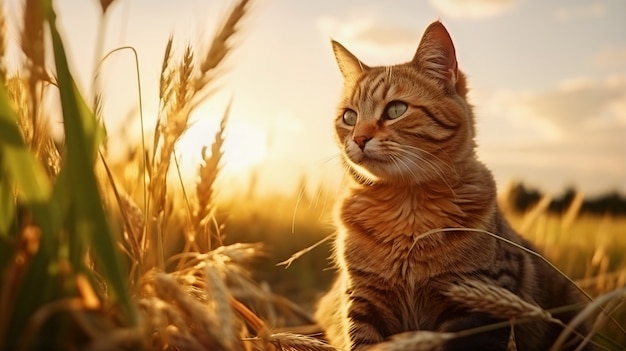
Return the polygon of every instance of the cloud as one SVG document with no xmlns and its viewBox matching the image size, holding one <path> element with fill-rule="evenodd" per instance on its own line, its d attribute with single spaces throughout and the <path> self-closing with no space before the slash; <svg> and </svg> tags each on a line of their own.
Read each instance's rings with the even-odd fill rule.
<svg viewBox="0 0 626 351">
<path fill-rule="evenodd" d="M 346 40 L 363 44 L 378 46 L 405 45 L 413 45 L 417 46 L 421 33 L 419 30 L 406 26 L 391 24 L 382 22 L 371 17 L 366 17 L 348 21 L 340 22 L 330 17 L 323 17 L 317 20 L 317 27 L 324 33 L 333 37 L 337 37 L 342 40 Z"/>
<path fill-rule="evenodd" d="M 520 0 L 430 0 L 431 5 L 445 16 L 448 16 L 454 18 L 460 18 L 479 19 L 499 16 L 513 9 Z"/>
<path fill-rule="evenodd" d="M 559 20 L 564 21 L 568 21 L 584 19 L 589 18 L 596 18 L 604 16 L 607 12 L 606 7 L 602 4 L 596 3 L 594 4 L 582 5 L 567 7 L 557 8 L 554 12 L 554 16 Z"/>
<path fill-rule="evenodd" d="M 609 67 L 626 66 L 626 47 L 620 47 L 612 46 L 614 47 L 609 47 L 597 52 L 592 56 L 591 60 L 594 65 L 600 67 Z"/>
<path fill-rule="evenodd" d="M 584 133 L 590 131 L 609 131 L 616 127 L 626 129 L 626 110 L 623 103 L 626 99 L 626 75 L 614 75 L 601 79 L 578 79 L 565 82 L 555 90 L 539 93 L 524 98 L 519 102 L 526 106 L 532 114 L 532 118 L 548 122 L 565 133 L 571 134 L 576 133 Z"/>
<path fill-rule="evenodd" d="M 424 28 L 412 28 L 407 25 L 393 24 L 379 20 L 376 16 L 361 17 L 357 19 L 339 21 L 334 18 L 326 16 L 318 19 L 317 24 L 318 30 L 327 38 L 329 37 L 341 43 L 364 62 L 369 65 L 387 65 L 391 63 L 404 62 L 409 60 L 417 47 Z"/>
<path fill-rule="evenodd" d="M 522 140 L 545 140 L 557 141 L 576 137 L 587 138 L 602 138 L 607 135 L 613 135 L 617 129 L 626 135 L 626 74 L 616 74 L 601 78 L 582 78 L 565 81 L 554 89 L 543 91 L 518 91 L 472 92 L 472 100 L 476 106 L 478 122 L 484 124 L 484 128 L 495 132 L 496 128 L 508 127 L 515 137 L 519 135 Z M 503 137 L 500 135 L 493 133 L 493 137 Z"/>
<path fill-rule="evenodd" d="M 556 190 L 568 184 L 578 184 L 588 191 L 596 192 L 618 187 L 622 190 L 626 190 L 623 180 L 626 174 L 626 88 L 626 74 L 596 78 L 579 79 L 567 81 L 551 90 L 543 91 L 507 91 L 474 93 L 472 100 L 476 106 L 480 155 L 492 168 L 499 179 L 521 178 Z"/>
<path fill-rule="evenodd" d="M 382 46 L 389 45 L 413 45 L 417 46 L 420 34 L 415 30 L 408 27 L 381 24 L 374 26 L 365 27 L 360 31 L 355 33 L 355 39 L 362 42 L 369 42 L 370 44 Z"/>
<path fill-rule="evenodd" d="M 474 107 L 481 143 L 487 143 L 495 145 L 504 144 L 510 145 L 515 144 L 524 144 L 558 140 L 562 133 L 549 121 L 532 117 L 535 113 L 526 102 L 535 97 L 536 93 L 521 91 L 500 90 L 492 92 L 470 90 L 470 100 Z"/>
</svg>

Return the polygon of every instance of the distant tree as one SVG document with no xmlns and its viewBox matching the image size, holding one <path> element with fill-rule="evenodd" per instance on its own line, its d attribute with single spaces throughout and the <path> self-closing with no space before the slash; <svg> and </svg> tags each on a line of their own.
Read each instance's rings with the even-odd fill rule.
<svg viewBox="0 0 626 351">
<path fill-rule="evenodd" d="M 582 206 L 581 212 L 598 215 L 626 216 L 626 197 L 622 196 L 616 190 L 605 195 L 585 200 Z"/>
<path fill-rule="evenodd" d="M 550 204 L 547 210 L 552 213 L 563 214 L 569 207 L 576 196 L 578 192 L 573 186 L 569 186 L 562 195 L 554 199 Z"/>
<path fill-rule="evenodd" d="M 528 189 L 523 183 L 519 182 L 511 187 L 509 194 L 509 199 L 511 207 L 517 212 L 525 212 L 533 206 L 541 199 L 542 195 L 541 193 L 534 189 Z"/>
<path fill-rule="evenodd" d="M 626 196 L 621 195 L 617 190 L 603 195 L 584 199 L 579 212 L 580 214 L 626 216 Z M 507 196 L 508 205 L 516 212 L 523 213 L 535 206 L 544 195 L 539 190 L 527 187 L 521 182 L 512 185 Z M 554 199 L 548 206 L 547 211 L 554 214 L 563 215 L 568 209 L 579 192 L 574 186 L 568 186 L 562 194 Z"/>
</svg>

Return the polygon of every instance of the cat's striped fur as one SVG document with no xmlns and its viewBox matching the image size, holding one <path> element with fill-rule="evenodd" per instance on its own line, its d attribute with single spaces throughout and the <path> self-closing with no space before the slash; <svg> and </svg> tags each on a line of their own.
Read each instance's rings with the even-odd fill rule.
<svg viewBox="0 0 626 351">
<path fill-rule="evenodd" d="M 533 247 L 513 231 L 498 210 L 494 180 L 489 170 L 476 158 L 473 110 L 466 99 L 467 89 L 464 75 L 458 70 L 454 46 L 447 31 L 439 21 L 427 28 L 413 60 L 407 63 L 388 67 L 368 67 L 337 42 L 331 43 L 345 82 L 335 124 L 336 134 L 351 181 L 337 209 L 338 229 L 334 256 L 339 272 L 334 286 L 320 302 L 316 317 L 332 344 L 342 350 L 357 349 L 381 342 L 398 333 L 415 330 L 456 331 L 496 322 L 502 320 L 485 313 L 478 313 L 452 302 L 443 292 L 452 284 L 467 277 L 507 289 L 526 301 L 547 309 L 579 302 L 577 293 L 569 283 L 538 258 L 488 235 L 465 231 L 439 232 L 416 241 L 416 236 L 438 228 L 474 228 L 488 231 L 529 248 Z M 557 325 L 541 321 L 515 325 L 517 351 L 546 350 L 561 330 Z M 510 330 L 504 328 L 452 341 L 446 345 L 445 350 L 505 350 Z M 556 316 L 567 322 L 575 312 Z"/>
</svg>

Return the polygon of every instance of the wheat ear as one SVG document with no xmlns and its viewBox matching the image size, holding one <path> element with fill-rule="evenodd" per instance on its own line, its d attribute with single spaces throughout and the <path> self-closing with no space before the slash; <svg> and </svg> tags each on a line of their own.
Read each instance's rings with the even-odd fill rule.
<svg viewBox="0 0 626 351">
<path fill-rule="evenodd" d="M 172 90 L 172 85 L 173 79 L 170 68 L 170 65 L 173 42 L 173 37 L 171 34 L 167 42 L 162 63 L 159 82 L 159 96 L 160 102 L 170 101 L 170 94 Z"/>
<path fill-rule="evenodd" d="M 411 250 L 419 239 L 420 240 L 437 233 L 462 231 L 473 232 L 488 235 L 496 239 L 513 246 L 532 255 L 537 257 L 569 282 L 574 287 L 590 301 L 595 300 L 572 279 L 560 270 L 546 258 L 540 254 L 521 245 L 485 230 L 473 228 L 437 228 L 414 236 L 413 240 L 413 244 L 410 249 Z M 608 317 L 614 325 L 625 335 L 626 331 L 623 326 L 619 323 L 611 316 Z M 606 312 L 602 306 L 597 306 L 604 312 Z"/>
<path fill-rule="evenodd" d="M 220 342 L 220 338 L 210 338 L 210 331 L 215 331 L 220 329 L 219 324 L 207 307 L 191 297 L 181 289 L 181 285 L 170 275 L 162 273 L 156 273 L 153 282 L 155 291 L 158 297 L 171 304 L 178 307 L 187 322 L 192 322 L 189 327 L 195 329 L 189 332 L 205 347 L 210 349 Z M 186 325 L 179 326 L 177 328 L 184 327 Z M 222 349 L 225 349 L 222 344 Z"/>
<path fill-rule="evenodd" d="M 205 99 L 210 93 L 207 89 L 208 85 L 215 77 L 217 69 L 221 63 L 232 50 L 230 42 L 236 33 L 239 24 L 247 12 L 250 0 L 242 0 L 235 4 L 226 20 L 213 38 L 211 46 L 204 56 L 204 58 L 199 67 L 199 72 L 194 81 L 194 91 L 201 94 L 195 97 L 193 104 L 194 106 Z"/>
<path fill-rule="evenodd" d="M 275 333 L 268 336 L 263 340 L 256 338 L 245 339 L 245 340 L 255 342 L 263 342 L 271 344 L 276 350 L 295 351 L 336 351 L 336 348 L 321 340 L 314 337 L 299 334 L 289 333 Z"/>
<path fill-rule="evenodd" d="M 207 294 L 210 298 L 214 307 L 215 314 L 219 322 L 220 329 L 215 331 L 215 336 L 218 337 L 225 350 L 237 350 L 236 346 L 239 341 L 239 336 L 235 333 L 239 328 L 230 304 L 230 293 L 222 278 L 219 273 L 220 270 L 219 265 L 207 265 L 204 270 Z"/>
<path fill-rule="evenodd" d="M 554 322 L 560 322 L 553 318 L 550 313 L 536 305 L 523 300 L 522 298 L 503 288 L 476 280 L 470 279 L 465 279 L 452 285 L 443 293 L 455 302 L 463 305 L 477 312 L 484 312 L 496 317 L 504 317 L 508 319 L 531 318 L 536 318 Z"/>
<path fill-rule="evenodd" d="M 20 40 L 21 48 L 30 64 L 31 75 L 33 75 L 36 80 L 40 79 L 44 71 L 45 63 L 45 48 L 43 36 L 43 17 L 37 0 L 26 0 L 24 3 L 23 18 L 23 26 Z"/>
<path fill-rule="evenodd" d="M 220 164 L 223 155 L 224 133 L 230 113 L 231 102 L 229 104 L 220 122 L 219 129 L 215 134 L 209 155 L 205 146 L 202 150 L 203 163 L 198 171 L 198 181 L 196 184 L 196 207 L 194 213 L 193 225 L 195 233 L 200 234 L 207 234 L 206 226 L 214 208 L 214 185 L 220 170 Z M 201 235 L 200 240 L 200 252 L 210 251 L 210 248 L 208 235 Z"/>
</svg>

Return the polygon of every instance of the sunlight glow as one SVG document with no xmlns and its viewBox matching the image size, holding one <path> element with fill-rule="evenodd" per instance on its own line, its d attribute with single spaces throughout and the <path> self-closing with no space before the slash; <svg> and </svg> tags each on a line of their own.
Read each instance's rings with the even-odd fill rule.
<svg viewBox="0 0 626 351">
<path fill-rule="evenodd" d="M 265 159 L 267 151 L 267 136 L 265 131 L 258 127 L 234 120 L 230 120 L 227 124 L 224 136 L 225 140 L 222 149 L 223 153 L 221 164 L 223 172 L 229 176 L 244 176 L 253 171 L 253 168 L 259 164 Z M 198 168 L 202 162 L 201 154 L 202 148 L 206 146 L 209 154 L 218 126 L 215 120 L 201 120 L 192 124 L 178 142 L 176 146 L 176 153 L 179 158 L 181 172 L 185 178 L 190 177 L 195 178 Z"/>
<path fill-rule="evenodd" d="M 224 148 L 224 161 L 223 163 L 225 171 L 235 172 L 239 173 L 243 171 L 249 171 L 255 166 L 261 163 L 266 156 L 267 150 L 267 133 L 258 127 L 241 124 L 233 123 L 226 128 Z"/>
</svg>

